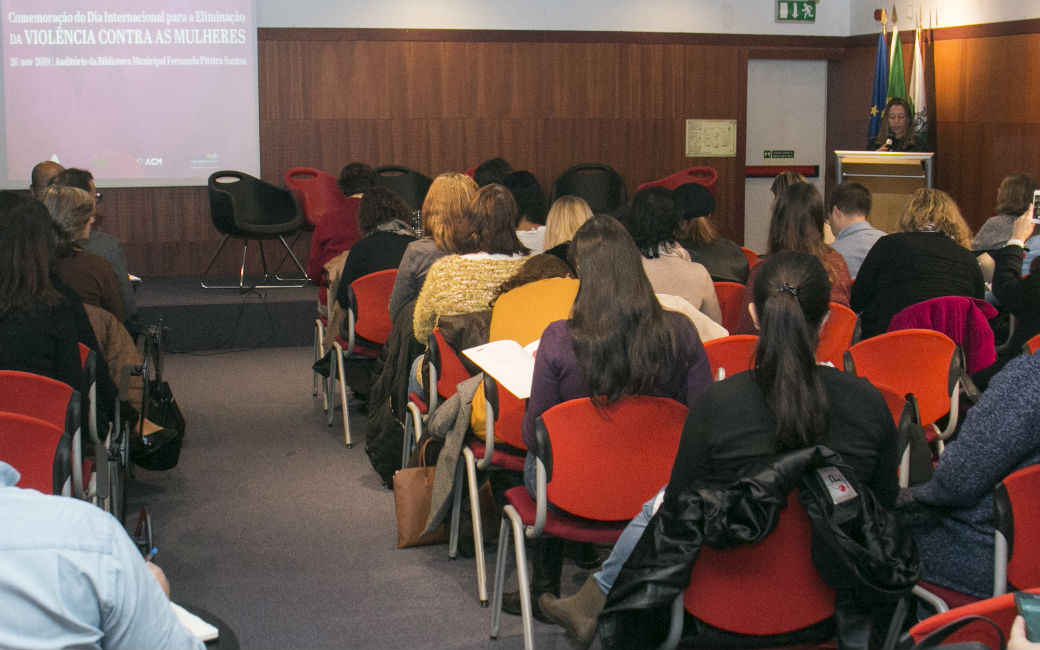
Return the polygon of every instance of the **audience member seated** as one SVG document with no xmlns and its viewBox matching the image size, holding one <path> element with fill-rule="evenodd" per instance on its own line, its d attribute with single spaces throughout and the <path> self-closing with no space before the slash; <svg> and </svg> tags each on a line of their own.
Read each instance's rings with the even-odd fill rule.
<svg viewBox="0 0 1040 650">
<path fill-rule="evenodd" d="M 473 178 L 479 188 L 493 183 L 497 183 L 501 184 L 505 176 L 513 171 L 512 167 L 507 161 L 500 157 L 496 157 L 485 161 L 476 167 Z"/>
<path fill-rule="evenodd" d="M 709 273 L 713 281 L 725 281 L 746 284 L 749 272 L 748 261 L 740 246 L 731 240 L 719 236 L 710 219 L 716 208 L 715 198 L 707 188 L 700 184 L 691 182 L 679 186 L 672 192 L 681 223 L 678 233 L 678 241 L 688 252 L 692 260 L 703 265 Z"/>
<path fill-rule="evenodd" d="M 711 277 L 703 265 L 692 261 L 688 252 L 676 240 L 680 219 L 671 190 L 660 187 L 652 187 L 634 194 L 630 212 L 624 220 L 625 225 L 640 251 L 642 258 L 642 265 L 655 293 L 679 296 L 714 321 L 721 324 L 722 315 Z"/>
<path fill-rule="evenodd" d="M 983 299 L 985 290 L 982 272 L 975 257 L 969 249 L 971 234 L 952 198 L 940 190 L 922 188 L 917 191 L 901 214 L 898 232 L 879 238 L 864 260 L 851 293 L 851 308 L 860 314 L 862 337 L 867 338 L 886 332 L 891 318 L 905 307 L 933 298 L 944 296 L 964 296 Z"/>
<path fill-rule="evenodd" d="M 927 139 L 924 134 L 915 131 L 914 120 L 914 115 L 907 100 L 901 97 L 892 97 L 888 101 L 883 113 L 880 130 L 876 138 L 867 142 L 866 150 L 901 152 L 910 151 L 928 151 Z"/>
<path fill-rule="evenodd" d="M 1032 205 L 1034 191 L 1038 188 L 1036 180 L 1025 174 L 1012 174 L 1003 179 L 998 189 L 996 211 L 997 215 L 987 219 L 972 240 L 971 249 L 978 253 L 998 250 L 1006 246 L 1012 236 L 1013 222 Z M 1022 241 L 1029 239 L 1034 233 L 1030 232 Z M 1028 265 L 1024 270 L 1028 273 Z"/>
<path fill-rule="evenodd" d="M 0 536 L 0 648 L 71 648 L 203 650 L 206 645 L 181 625 L 169 603 L 169 585 L 161 569 L 144 559 L 117 519 L 89 503 L 15 487 L 20 473 L 0 460 L 0 518 L 4 523 L 4 534 Z"/>
<path fill-rule="evenodd" d="M 413 331 L 417 342 L 424 343 L 435 328 L 439 317 L 486 310 L 498 287 L 519 271 L 529 251 L 518 240 L 514 229 L 517 222 L 517 208 L 515 200 L 503 185 L 492 184 L 478 190 L 465 212 L 466 228 L 458 230 L 452 248 L 457 252 L 437 260 L 431 266 L 416 302 L 413 318 Z"/>
<path fill-rule="evenodd" d="M 993 379 L 977 404 L 970 409 L 956 438 L 947 444 L 930 480 L 923 484 L 901 491 L 897 514 L 917 539 L 922 561 L 922 579 L 956 591 L 983 598 L 993 594 L 994 540 L 994 490 L 1001 480 L 1016 470 L 1040 462 L 1040 355 L 1023 355 L 1011 360 Z"/>
<path fill-rule="evenodd" d="M 770 215 L 775 211 L 777 201 L 787 188 L 797 183 L 808 183 L 808 179 L 799 172 L 791 171 L 785 171 L 776 176 L 770 186 L 770 190 L 772 197 L 770 207 Z"/>
<path fill-rule="evenodd" d="M 370 188 L 376 184 L 376 174 L 370 165 L 358 162 L 352 162 L 343 168 L 337 180 L 337 185 L 348 198 L 344 205 L 344 212 L 329 214 L 317 224 L 312 235 L 309 255 L 306 267 L 307 274 L 312 283 L 319 286 L 319 304 L 327 304 L 325 295 L 328 285 L 323 273 L 324 265 L 347 249 L 351 249 L 360 236 L 358 225 L 358 212 L 362 196 Z"/>
<path fill-rule="evenodd" d="M 545 195 L 534 175 L 527 171 L 515 171 L 508 174 L 503 178 L 502 183 L 510 191 L 518 206 L 519 221 L 516 227 L 517 236 L 521 243 L 533 253 L 542 253 L 545 249 L 546 227 L 546 215 L 547 211 Z"/>
<path fill-rule="evenodd" d="M 473 179 L 461 173 L 451 172 L 439 175 L 432 183 L 424 200 L 421 218 L 422 238 L 409 244 L 399 266 L 399 272 L 389 302 L 389 314 L 394 321 L 402 307 L 414 301 L 418 296 L 431 265 L 440 258 L 453 253 L 458 253 L 455 242 L 461 238 L 460 230 L 465 228 L 464 212 L 478 189 Z"/>
<path fill-rule="evenodd" d="M 887 233 L 871 226 L 867 219 L 871 208 L 872 198 L 868 189 L 859 183 L 846 181 L 834 187 L 831 196 L 827 221 L 836 239 L 829 245 L 841 254 L 847 265 L 851 278 L 855 280 L 864 258 L 876 241 Z"/>
<path fill-rule="evenodd" d="M 602 405 L 614 403 L 624 396 L 638 394 L 666 397 L 691 406 L 712 382 L 709 362 L 696 331 L 685 316 L 662 309 L 642 268 L 642 256 L 626 229 L 615 218 L 596 214 L 574 234 L 573 253 L 579 273 L 579 287 L 570 319 L 553 323 L 543 332 L 536 357 L 531 392 L 522 425 L 524 444 L 530 449 L 534 447 L 535 421 L 552 406 L 575 398 L 592 397 Z M 533 541 L 531 593 L 534 604 L 543 593 L 559 596 L 564 540 L 540 536 Z M 525 484 L 533 497 L 535 481 L 535 456 L 529 452 L 525 466 Z M 520 611 L 519 593 L 504 594 L 503 610 L 517 615 Z M 535 606 L 535 617 L 546 620 L 539 607 Z"/>
<path fill-rule="evenodd" d="M 140 334 L 144 328 L 138 317 L 136 300 L 127 269 L 127 263 L 118 238 L 99 230 L 97 226 L 105 218 L 97 211 L 102 199 L 102 193 L 97 191 L 91 171 L 72 168 L 65 170 L 61 170 L 50 179 L 49 184 L 74 187 L 86 191 L 94 200 L 95 224 L 90 228 L 89 236 L 82 244 L 83 250 L 107 260 L 112 266 L 115 273 L 123 306 L 124 316 L 123 322 L 132 335 Z M 42 191 L 34 197 L 41 200 Z"/>
<path fill-rule="evenodd" d="M 545 252 L 555 256 L 570 265 L 568 254 L 570 242 L 578 228 L 594 214 L 585 199 L 570 195 L 566 195 L 557 198 L 553 203 L 546 218 Z"/>
<path fill-rule="evenodd" d="M 846 263 L 840 253 L 823 243 L 823 233 L 825 213 L 821 196 L 815 186 L 802 182 L 796 182 L 785 189 L 776 197 L 769 229 L 767 253 L 771 255 L 783 250 L 799 251 L 812 254 L 824 265 L 830 280 L 830 301 L 848 306 L 850 287 L 852 283 Z M 748 309 L 753 300 L 757 265 L 750 272 L 736 331 L 730 334 L 755 334 L 756 330 Z"/>
<path fill-rule="evenodd" d="M 759 462 L 780 453 L 822 444 L 839 453 L 884 507 L 891 508 L 897 497 L 897 458 L 893 420 L 882 397 L 866 380 L 814 362 L 819 329 L 828 313 L 831 289 L 827 271 L 818 258 L 805 252 L 777 251 L 757 266 L 752 316 L 760 334 L 754 370 L 742 372 L 710 385 L 704 395 L 693 404 L 685 425 L 669 484 L 653 499 L 647 502 L 619 539 L 601 571 L 594 573 L 575 596 L 559 599 L 546 594 L 539 599 L 540 609 L 551 620 L 565 627 L 578 647 L 587 647 L 596 636 L 596 620 L 621 569 L 662 501 L 667 508 L 683 490 L 717 481 L 729 482 L 744 475 Z"/>
</svg>

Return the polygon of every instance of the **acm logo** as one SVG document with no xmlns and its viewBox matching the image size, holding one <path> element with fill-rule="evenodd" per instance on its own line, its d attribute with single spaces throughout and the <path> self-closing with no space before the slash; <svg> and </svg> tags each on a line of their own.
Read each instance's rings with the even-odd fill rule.
<svg viewBox="0 0 1040 650">
<path fill-rule="evenodd" d="M 163 159 L 156 157 L 149 158 L 137 158 L 137 164 L 141 166 L 163 166 Z"/>
</svg>

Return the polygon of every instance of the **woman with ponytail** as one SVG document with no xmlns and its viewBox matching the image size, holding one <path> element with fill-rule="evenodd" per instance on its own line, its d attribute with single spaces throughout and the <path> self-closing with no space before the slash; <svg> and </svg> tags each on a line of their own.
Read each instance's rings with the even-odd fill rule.
<svg viewBox="0 0 1040 650">
<path fill-rule="evenodd" d="M 771 455 L 819 444 L 838 452 L 885 508 L 893 507 L 897 494 L 897 459 L 894 424 L 883 397 L 866 380 L 814 362 L 818 331 L 827 317 L 831 286 L 826 269 L 817 257 L 805 252 L 776 251 L 759 265 L 750 313 L 760 333 L 754 368 L 713 384 L 691 409 L 686 422 L 668 486 L 663 490 L 665 502 L 691 486 L 714 482 L 728 482 L 745 475 L 749 468 Z M 616 577 L 660 503 L 660 495 L 645 504 L 642 511 L 628 526 L 600 571 L 593 574 L 577 596 L 561 599 L 543 595 L 538 603 L 544 615 L 568 629 L 568 637 L 576 647 L 587 647 L 596 635 L 596 621 Z"/>
</svg>

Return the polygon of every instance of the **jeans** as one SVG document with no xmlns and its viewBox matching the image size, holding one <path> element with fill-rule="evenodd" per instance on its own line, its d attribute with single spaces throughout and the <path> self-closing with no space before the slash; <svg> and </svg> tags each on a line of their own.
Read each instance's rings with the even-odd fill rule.
<svg viewBox="0 0 1040 650">
<path fill-rule="evenodd" d="M 665 488 L 662 488 L 654 497 L 644 503 L 640 511 L 625 528 L 607 559 L 603 563 L 601 570 L 595 573 L 594 578 L 605 595 L 609 592 L 622 567 L 632 552 L 659 506 Z"/>
</svg>

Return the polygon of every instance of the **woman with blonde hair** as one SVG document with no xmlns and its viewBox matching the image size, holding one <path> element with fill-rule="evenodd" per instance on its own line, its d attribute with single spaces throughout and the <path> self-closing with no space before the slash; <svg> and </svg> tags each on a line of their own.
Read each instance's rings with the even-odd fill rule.
<svg viewBox="0 0 1040 650">
<path fill-rule="evenodd" d="M 546 221 L 545 252 L 555 256 L 566 262 L 568 255 L 569 245 L 575 233 L 593 214 L 587 202 L 582 198 L 570 195 L 566 195 L 556 199 L 551 206 Z"/>
<path fill-rule="evenodd" d="M 459 252 L 460 231 L 465 228 L 464 212 L 478 189 L 474 180 L 465 174 L 454 172 L 448 172 L 438 176 L 431 185 L 423 202 L 421 218 L 422 238 L 408 245 L 400 264 L 397 278 L 389 302 L 390 318 L 395 318 L 402 307 L 416 299 L 423 285 L 430 266 L 437 260 L 447 255 Z"/>
<path fill-rule="evenodd" d="M 865 257 L 851 292 L 850 303 L 854 311 L 861 312 L 862 337 L 867 338 L 886 332 L 892 317 L 904 308 L 922 301 L 944 296 L 964 296 L 983 299 L 985 290 L 982 272 L 976 259 L 970 250 L 971 233 L 953 199 L 941 190 L 921 188 L 917 191 L 902 212 L 899 222 L 900 231 L 880 238 Z"/>
</svg>

